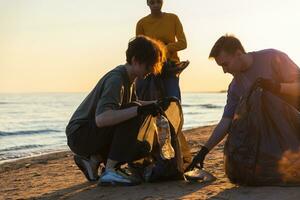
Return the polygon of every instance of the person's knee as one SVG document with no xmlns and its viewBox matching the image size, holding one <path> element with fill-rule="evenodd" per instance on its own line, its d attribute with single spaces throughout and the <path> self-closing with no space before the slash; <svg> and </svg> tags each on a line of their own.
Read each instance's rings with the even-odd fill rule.
<svg viewBox="0 0 300 200">
<path fill-rule="evenodd" d="M 80 155 L 83 153 L 79 150 L 79 146 L 75 144 L 75 137 L 71 136 L 68 136 L 67 139 L 67 144 L 72 152 L 78 155 Z"/>
</svg>

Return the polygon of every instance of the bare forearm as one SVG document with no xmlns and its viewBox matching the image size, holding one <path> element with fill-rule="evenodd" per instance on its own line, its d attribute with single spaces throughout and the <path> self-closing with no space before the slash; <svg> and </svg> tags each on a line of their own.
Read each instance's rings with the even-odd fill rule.
<svg viewBox="0 0 300 200">
<path fill-rule="evenodd" d="M 210 150 L 214 148 L 218 143 L 222 141 L 222 140 L 226 135 L 230 125 L 231 121 L 231 119 L 227 118 L 222 118 L 221 120 L 214 130 L 212 134 L 206 143 L 205 146 L 206 147 Z"/>
<path fill-rule="evenodd" d="M 281 85 L 280 92 L 283 94 L 285 94 L 293 96 L 300 96 L 300 83 L 298 82 L 296 83 L 282 83 Z"/>
<path fill-rule="evenodd" d="M 152 103 L 156 103 L 158 101 L 155 100 L 151 101 L 147 101 L 137 100 L 139 101 L 136 101 L 142 105 L 147 105 Z"/>
<path fill-rule="evenodd" d="M 115 125 L 122 122 L 137 116 L 137 106 L 133 106 L 135 107 L 132 107 L 120 110 L 109 110 L 104 112 L 96 117 L 96 123 L 99 128 L 102 127 Z"/>
</svg>

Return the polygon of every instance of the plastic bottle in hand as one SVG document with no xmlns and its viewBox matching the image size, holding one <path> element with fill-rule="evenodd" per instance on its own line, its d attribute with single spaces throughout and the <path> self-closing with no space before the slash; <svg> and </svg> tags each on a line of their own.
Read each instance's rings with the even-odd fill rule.
<svg viewBox="0 0 300 200">
<path fill-rule="evenodd" d="M 157 133 L 158 142 L 160 147 L 160 152 L 161 156 L 164 160 L 173 158 L 175 156 L 175 152 L 172 146 L 171 141 L 171 135 L 169 123 L 167 119 L 167 118 L 162 115 L 158 115 L 156 119 Z"/>
</svg>

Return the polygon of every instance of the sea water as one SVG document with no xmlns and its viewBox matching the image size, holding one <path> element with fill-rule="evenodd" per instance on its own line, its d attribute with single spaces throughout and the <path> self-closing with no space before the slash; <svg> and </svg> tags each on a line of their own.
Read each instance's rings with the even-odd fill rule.
<svg viewBox="0 0 300 200">
<path fill-rule="evenodd" d="M 43 154 L 51 152 L 60 151 L 68 149 L 66 143 L 65 128 L 72 114 L 88 93 L 35 93 L 33 94 L 0 94 L 0 163 L 15 159 Z M 184 130 L 202 126 L 216 124 L 221 117 L 226 100 L 226 93 L 182 93 L 182 106 L 184 117 Z"/>
</svg>

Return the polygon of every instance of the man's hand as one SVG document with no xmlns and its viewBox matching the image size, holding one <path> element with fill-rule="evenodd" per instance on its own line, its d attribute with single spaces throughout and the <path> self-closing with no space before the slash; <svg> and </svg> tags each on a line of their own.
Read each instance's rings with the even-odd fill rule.
<svg viewBox="0 0 300 200">
<path fill-rule="evenodd" d="M 192 163 L 189 165 L 185 171 L 190 171 L 194 169 L 196 167 L 200 168 L 201 170 L 204 166 L 204 160 L 206 155 L 208 154 L 209 150 L 204 146 L 203 145 L 201 149 L 198 153 L 193 159 Z"/>
<path fill-rule="evenodd" d="M 149 115 L 156 116 L 160 113 L 160 109 L 161 110 L 158 104 L 156 103 L 153 103 L 145 105 L 141 106 L 138 106 L 137 110 L 137 114 L 139 115 L 143 115 L 145 116 Z"/>
<path fill-rule="evenodd" d="M 259 78 L 257 81 L 258 85 L 262 88 L 275 94 L 279 94 L 281 89 L 281 87 L 280 83 L 277 82 L 270 79 Z"/>
</svg>

